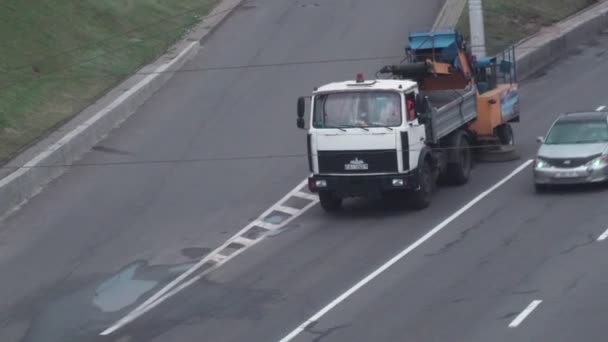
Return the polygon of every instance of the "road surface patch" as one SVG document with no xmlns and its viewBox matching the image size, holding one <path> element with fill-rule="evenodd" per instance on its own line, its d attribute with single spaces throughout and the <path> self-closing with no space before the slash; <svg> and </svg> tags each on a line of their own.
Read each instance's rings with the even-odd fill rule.
<svg viewBox="0 0 608 342">
<path fill-rule="evenodd" d="M 250 223 L 216 249 L 209 253 L 198 262 L 114 324 L 102 332 L 101 335 L 109 335 L 122 327 L 138 318 L 167 299 L 191 285 L 215 269 L 283 227 L 318 203 L 318 198 L 309 192 L 307 188 L 307 179 L 305 179 L 255 220 Z M 289 206 L 295 201 L 301 203 L 305 201 L 305 205 L 299 207 Z"/>
</svg>

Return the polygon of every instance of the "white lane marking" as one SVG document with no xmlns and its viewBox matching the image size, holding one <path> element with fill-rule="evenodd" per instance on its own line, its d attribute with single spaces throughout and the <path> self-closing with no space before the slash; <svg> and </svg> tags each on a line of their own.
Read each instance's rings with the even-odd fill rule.
<svg viewBox="0 0 608 342">
<path fill-rule="evenodd" d="M 515 328 L 521 324 L 542 302 L 542 300 L 534 300 L 509 324 L 509 328 Z"/>
<path fill-rule="evenodd" d="M 243 237 L 237 237 L 231 242 L 238 244 L 245 246 L 251 245 L 250 244 L 255 242 L 254 240 Z"/>
<path fill-rule="evenodd" d="M 298 209 L 282 205 L 280 205 L 275 207 L 275 210 L 292 215 L 293 215 L 297 214 L 300 210 Z"/>
<path fill-rule="evenodd" d="M 260 226 L 269 230 L 261 235 L 264 236 L 273 231 L 281 228 L 310 209 L 318 203 L 318 198 L 316 198 L 307 205 L 295 213 L 278 224 L 262 224 L 264 219 L 279 207 L 288 199 L 300 191 L 307 183 L 307 179 L 305 179 L 255 220 L 246 226 L 223 244 L 207 255 L 185 272 L 164 287 L 121 319 L 99 334 L 102 335 L 107 335 L 111 334 L 122 327 L 138 318 L 173 295 L 181 291 L 201 278 L 213 270 L 224 264 L 263 239 L 259 238 L 238 249 L 228 256 L 220 254 L 222 250 L 235 241 L 239 241 L 248 230 L 255 226 Z M 212 267 L 205 269 L 182 285 L 180 283 L 197 271 L 204 267 L 210 261 L 216 262 Z"/>
<path fill-rule="evenodd" d="M 38 165 L 54 151 L 60 148 L 68 143 L 86 129 L 104 117 L 139 90 L 145 86 L 153 80 L 161 75 L 168 69 L 175 64 L 175 62 L 180 60 L 182 56 L 191 51 L 192 48 L 200 43 L 194 42 L 189 45 L 173 59 L 157 68 L 154 73 L 150 74 L 131 88 L 124 92 L 124 93 L 83 123 L 79 125 L 55 143 L 29 161 L 23 166 L 6 177 L 0 180 L 0 187 L 5 186 L 24 174 L 30 169 Z"/>
<path fill-rule="evenodd" d="M 598 111 L 602 111 L 607 107 L 605 106 L 604 105 L 599 107 L 595 110 Z"/>
<path fill-rule="evenodd" d="M 377 269 L 361 280 L 345 292 L 336 298 L 282 339 L 278 342 L 289 342 L 307 328 L 310 324 L 314 323 L 357 291 L 370 282 L 425 242 L 445 228 L 449 224 L 464 213 L 481 200 L 507 182 L 531 164 L 534 160 L 528 160 L 518 167 L 512 172 L 494 185 L 480 194 L 431 230 L 419 239 Z"/>
<path fill-rule="evenodd" d="M 608 229 L 598 237 L 597 241 L 602 241 L 606 239 L 607 237 L 608 239 Z"/>
<path fill-rule="evenodd" d="M 268 230 L 272 230 L 277 229 L 278 225 L 273 224 L 268 222 L 258 220 L 253 222 L 255 223 L 254 225 Z"/>
<path fill-rule="evenodd" d="M 315 195 L 301 192 L 297 192 L 293 194 L 296 198 L 297 197 L 304 199 L 311 200 L 316 200 L 317 198 L 317 196 Z"/>
</svg>

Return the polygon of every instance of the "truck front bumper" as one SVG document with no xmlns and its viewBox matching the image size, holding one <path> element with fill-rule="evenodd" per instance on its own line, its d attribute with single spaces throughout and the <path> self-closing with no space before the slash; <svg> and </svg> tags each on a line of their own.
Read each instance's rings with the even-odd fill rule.
<svg viewBox="0 0 608 342">
<path fill-rule="evenodd" d="M 347 197 L 374 196 L 381 195 L 388 192 L 398 191 L 413 190 L 418 187 L 417 179 L 411 174 L 391 174 L 389 175 L 381 175 L 367 176 L 363 175 L 349 176 L 335 176 L 313 175 L 308 178 L 308 187 L 311 192 L 316 193 L 320 191 L 327 191 L 342 198 Z"/>
</svg>

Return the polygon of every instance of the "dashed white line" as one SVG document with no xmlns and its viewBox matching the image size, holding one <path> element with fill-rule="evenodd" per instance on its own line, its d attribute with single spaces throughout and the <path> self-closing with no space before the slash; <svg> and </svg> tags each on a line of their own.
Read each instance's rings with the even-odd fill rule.
<svg viewBox="0 0 608 342">
<path fill-rule="evenodd" d="M 603 105 L 599 107 L 595 110 L 598 111 L 602 111 L 607 107 Z"/>
<path fill-rule="evenodd" d="M 246 246 L 250 245 L 250 244 L 255 242 L 255 240 L 252 240 L 247 238 L 241 237 L 237 237 L 231 242 L 238 244 Z"/>
<path fill-rule="evenodd" d="M 606 239 L 607 237 L 608 239 L 608 229 L 598 237 L 597 241 L 602 241 Z"/>
<path fill-rule="evenodd" d="M 297 209 L 289 207 L 286 207 L 282 204 L 293 196 L 302 197 L 300 194 L 304 194 L 303 189 L 307 183 L 307 179 L 305 179 L 255 220 L 246 226 L 222 245 L 214 250 L 185 272 L 164 287 L 107 329 L 100 333 L 100 335 L 109 335 L 124 326 L 135 320 L 167 299 L 194 283 L 213 270 L 219 267 L 260 241 L 269 233 L 283 227 L 287 224 L 307 211 L 318 203 L 318 197 L 312 195 L 308 196 L 309 203 L 301 209 Z M 277 223 L 268 223 L 265 219 L 270 215 L 277 210 L 279 210 L 290 216 Z M 254 227 L 260 227 L 267 231 L 261 234 L 258 238 L 243 240 L 244 234 Z M 236 250 L 229 255 L 225 255 L 221 253 L 222 251 L 235 242 L 244 246 Z M 210 262 L 215 264 L 211 267 L 204 269 Z M 192 277 L 185 282 L 184 282 L 188 277 Z M 246 242 L 244 245 L 240 242 Z M 193 274 L 198 271 L 194 277 Z"/>
<path fill-rule="evenodd" d="M 369 283 L 393 265 L 409 254 L 418 247 L 445 228 L 445 227 L 487 196 L 514 177 L 522 171 L 534 161 L 528 160 L 517 168 L 512 172 L 494 185 L 480 194 L 427 233 L 405 249 L 343 293 L 328 304 L 282 339 L 278 342 L 289 342 L 306 329 L 307 326 L 316 322 L 326 314 L 364 286 Z"/>
<path fill-rule="evenodd" d="M 519 326 L 542 302 L 542 300 L 534 300 L 509 324 L 509 328 L 515 328 Z"/>
<path fill-rule="evenodd" d="M 304 199 L 312 200 L 316 200 L 317 198 L 317 196 L 315 195 L 301 192 L 297 192 L 293 194 L 293 196 L 298 197 Z"/>
<path fill-rule="evenodd" d="M 293 215 L 297 214 L 300 210 L 298 209 L 282 205 L 279 205 L 275 207 L 275 210 L 292 215 Z"/>
<path fill-rule="evenodd" d="M 256 226 L 269 230 L 273 230 L 278 228 L 279 227 L 278 225 L 263 221 L 259 220 L 258 221 L 254 221 L 254 226 Z"/>
</svg>

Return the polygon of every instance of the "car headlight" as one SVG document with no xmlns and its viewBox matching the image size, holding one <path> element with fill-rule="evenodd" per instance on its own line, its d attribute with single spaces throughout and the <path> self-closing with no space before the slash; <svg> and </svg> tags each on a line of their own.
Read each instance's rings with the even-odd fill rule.
<svg viewBox="0 0 608 342">
<path fill-rule="evenodd" d="M 537 169 L 541 169 L 551 167 L 551 165 L 547 162 L 544 160 L 540 158 L 536 158 L 534 162 L 534 168 Z"/>
<path fill-rule="evenodd" d="M 608 162 L 608 155 L 604 155 L 604 154 L 590 161 L 587 165 L 590 167 L 601 167 L 605 166 Z"/>
</svg>

